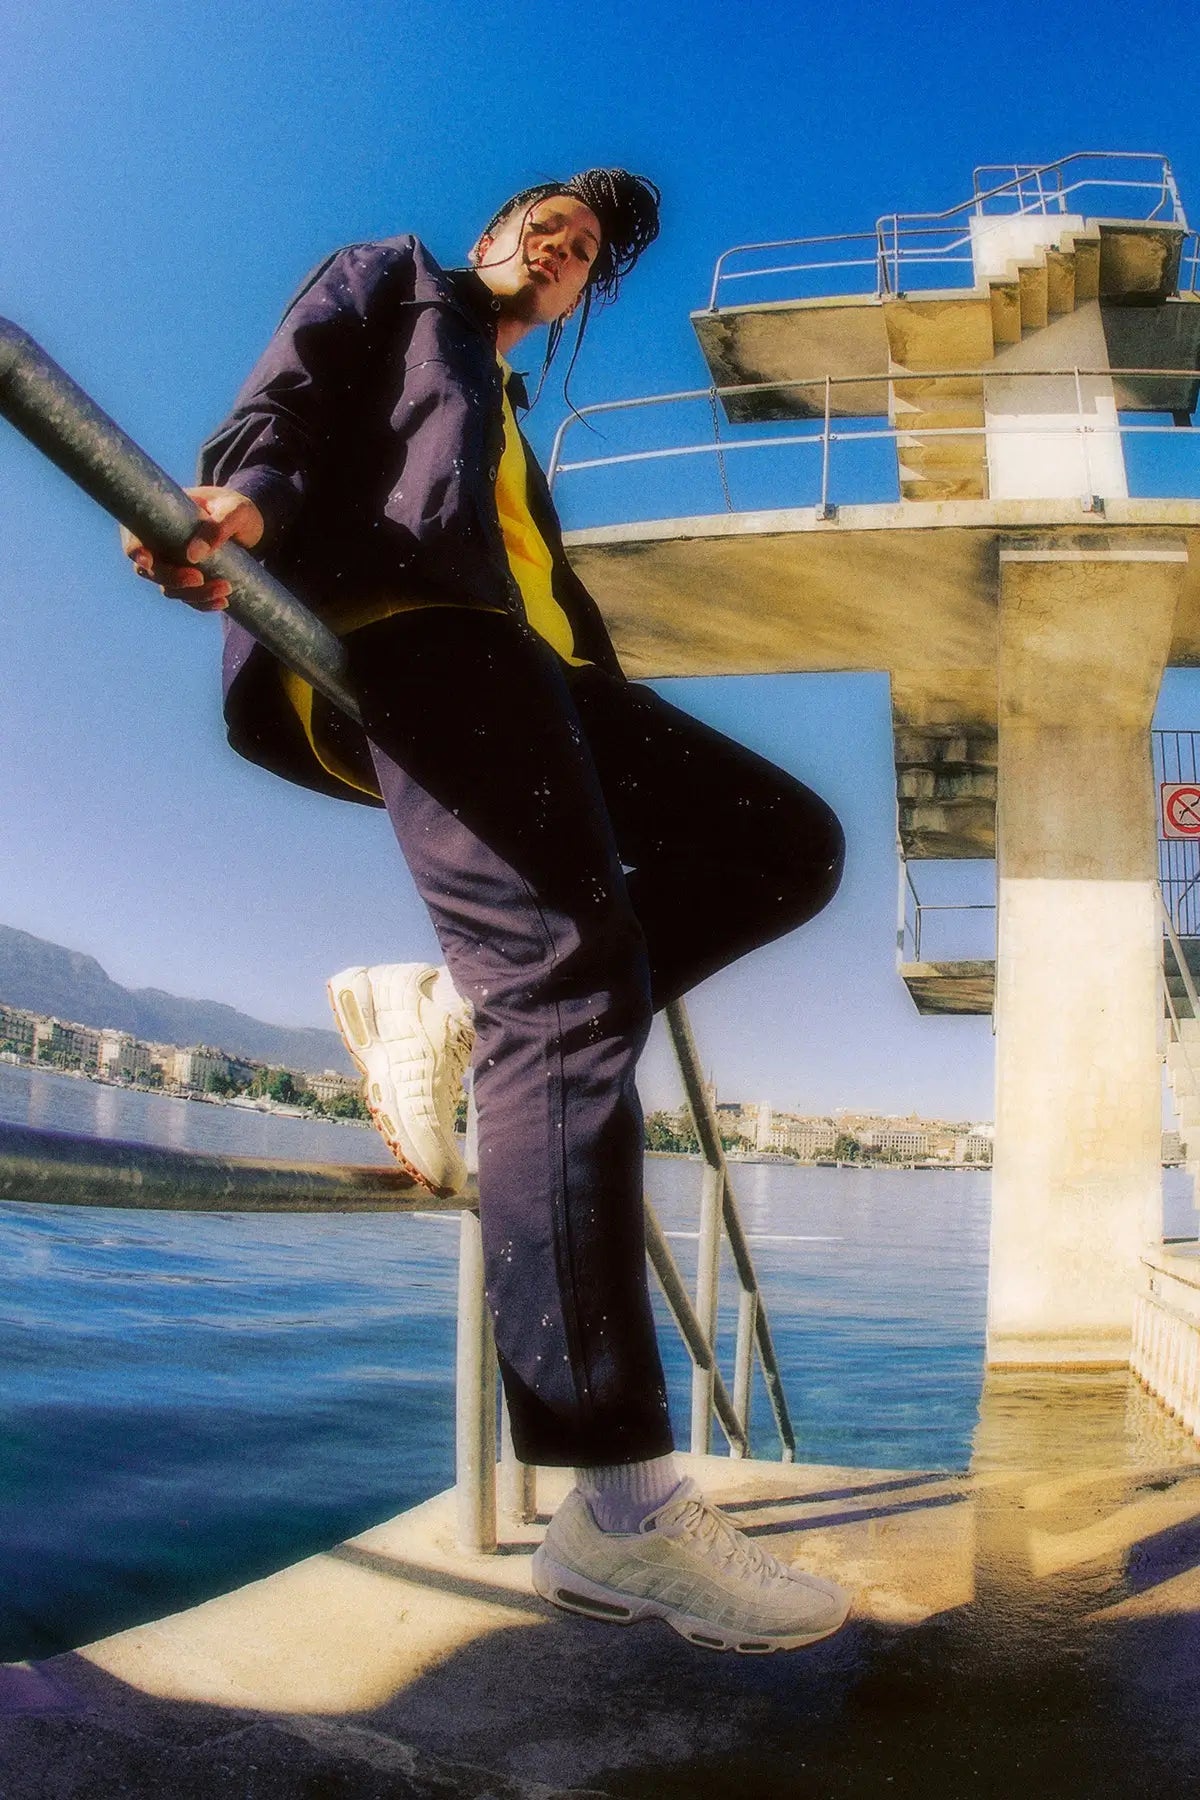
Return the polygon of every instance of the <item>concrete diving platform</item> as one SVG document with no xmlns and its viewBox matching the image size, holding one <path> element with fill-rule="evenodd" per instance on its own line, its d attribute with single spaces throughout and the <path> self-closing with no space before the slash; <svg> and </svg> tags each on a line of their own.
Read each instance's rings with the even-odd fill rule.
<svg viewBox="0 0 1200 1800">
<path fill-rule="evenodd" d="M 74 1800 L 171 1794 L 174 1800 L 296 1800 L 297 1796 L 411 1797 L 619 1795 L 626 1800 L 733 1800 L 734 1795 L 985 1796 L 1022 1792 L 1082 1799 L 1186 1792 L 1200 1776 L 1200 1718 L 1193 1703 L 1200 1636 L 1200 1448 L 1125 1373 L 1001 1371 L 988 1374 L 969 1472 L 845 1468 L 691 1456 L 680 1461 L 743 1528 L 784 1558 L 846 1582 L 858 1596 L 849 1626 L 813 1649 L 761 1657 L 705 1654 L 656 1621 L 621 1629 L 552 1611 L 531 1592 L 530 1555 L 570 1477 L 540 1470 L 537 1520 L 503 1527 L 498 1555 L 466 1555 L 455 1547 L 454 1494 L 442 1494 L 379 1527 L 235 1592 L 39 1664 L 0 1670 L 0 1789 L 8 1800 Z"/>
<path fill-rule="evenodd" d="M 995 993 L 995 962 L 987 959 L 963 959 L 947 961 L 899 963 L 899 973 L 921 1015 L 989 1015 L 992 1011 Z"/>
</svg>

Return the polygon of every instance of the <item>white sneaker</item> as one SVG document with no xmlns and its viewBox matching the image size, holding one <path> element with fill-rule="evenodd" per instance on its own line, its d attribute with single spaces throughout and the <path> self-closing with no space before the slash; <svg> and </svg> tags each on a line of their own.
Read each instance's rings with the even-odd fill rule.
<svg viewBox="0 0 1200 1800">
<path fill-rule="evenodd" d="M 445 968 L 415 963 L 348 968 L 329 980 L 328 991 L 336 1022 L 347 1049 L 366 1077 L 364 1095 L 371 1117 L 394 1155 L 413 1177 L 438 1195 L 450 1195 L 463 1188 L 468 1173 L 454 1140 L 455 1114 L 474 1040 L 473 1013 L 470 1003 L 457 995 Z"/>
<path fill-rule="evenodd" d="M 832 1634 L 847 1620 L 852 1598 L 836 1584 L 787 1566 L 746 1536 L 700 1494 L 694 1482 L 686 1477 L 668 1500 L 647 1517 L 635 1533 L 606 1533 L 597 1526 L 583 1494 L 574 1489 L 552 1518 L 544 1541 L 534 1553 L 532 1567 L 535 1590 L 550 1603 L 591 1618 L 623 1624 L 658 1616 L 696 1646 L 754 1654 L 806 1646 Z"/>
</svg>

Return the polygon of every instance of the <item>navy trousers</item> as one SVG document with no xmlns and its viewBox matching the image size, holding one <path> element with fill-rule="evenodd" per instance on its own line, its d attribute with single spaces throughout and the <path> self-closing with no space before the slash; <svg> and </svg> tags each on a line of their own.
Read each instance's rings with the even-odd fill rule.
<svg viewBox="0 0 1200 1800">
<path fill-rule="evenodd" d="M 530 1463 L 586 1466 L 651 1458 L 673 1448 L 664 1382 L 649 1302 L 644 1248 L 642 1119 L 634 1077 L 654 1011 L 723 965 L 814 916 L 836 892 L 844 859 L 844 838 L 833 811 L 805 786 L 653 694 L 594 668 L 573 671 L 516 618 L 449 607 L 406 613 L 355 632 L 347 646 L 385 803 L 405 859 L 429 911 L 455 985 L 475 1006 L 480 1205 L 486 1284 L 517 1455 Z"/>
</svg>

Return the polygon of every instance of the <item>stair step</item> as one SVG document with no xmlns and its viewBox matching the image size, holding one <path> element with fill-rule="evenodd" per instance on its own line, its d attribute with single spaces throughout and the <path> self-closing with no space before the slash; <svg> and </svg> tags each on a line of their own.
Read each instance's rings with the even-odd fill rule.
<svg viewBox="0 0 1200 1800">
<path fill-rule="evenodd" d="M 1048 311 L 1051 316 L 1063 316 L 1075 310 L 1075 266 L 1073 253 L 1048 245 L 1046 252 L 1047 286 L 1047 301 Z"/>
<path fill-rule="evenodd" d="M 898 403 L 893 404 L 890 423 L 902 431 L 919 434 L 932 430 L 981 430 L 986 423 L 983 405 L 965 400 L 957 405 L 948 405 L 934 409 L 923 410 Z"/>
<path fill-rule="evenodd" d="M 956 803 L 973 804 L 981 800 L 995 801 L 997 793 L 997 771 L 991 768 L 937 768 L 905 767 L 896 770 L 897 796 L 902 806 L 907 801 L 937 800 L 948 806 Z"/>
<path fill-rule="evenodd" d="M 984 440 L 980 437 L 940 437 L 922 440 L 898 440 L 897 451 L 901 480 L 927 478 L 936 479 L 970 477 L 982 480 L 986 462 Z"/>
<path fill-rule="evenodd" d="M 898 830 L 904 854 L 908 860 L 939 859 L 987 859 L 995 856 L 995 801 L 954 802 L 900 800 L 898 808 Z"/>
<path fill-rule="evenodd" d="M 955 499 L 987 499 L 986 484 L 982 477 L 954 479 L 908 478 L 902 475 L 900 483 L 901 497 L 909 501 L 941 501 Z"/>
<path fill-rule="evenodd" d="M 1020 311 L 1022 332 L 1043 329 L 1048 323 L 1048 273 L 1045 260 L 1034 263 L 1024 263 L 1019 266 Z"/>
<path fill-rule="evenodd" d="M 992 321 L 993 341 L 996 348 L 1021 343 L 1021 331 L 1020 283 L 1018 279 L 1008 280 L 994 280 L 989 282 Z"/>
<path fill-rule="evenodd" d="M 1072 256 L 1074 263 L 1074 300 L 1076 308 L 1088 301 L 1098 298 L 1099 292 L 1101 248 L 1099 229 L 1091 228 L 1086 230 L 1064 233 L 1059 247 Z"/>
</svg>

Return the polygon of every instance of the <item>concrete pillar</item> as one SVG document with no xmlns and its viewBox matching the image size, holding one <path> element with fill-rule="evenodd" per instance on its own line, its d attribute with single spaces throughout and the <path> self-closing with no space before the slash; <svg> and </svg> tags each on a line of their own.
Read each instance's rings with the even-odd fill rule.
<svg viewBox="0 0 1200 1800">
<path fill-rule="evenodd" d="M 1092 1364 L 1127 1361 L 1139 1253 L 1160 1234 L 1160 1071 L 1155 1048 L 1161 948 L 1156 896 L 1156 832 L 1148 735 L 1188 552 L 1179 540 L 1137 540 L 1109 531 L 1080 536 L 1076 547 L 1016 541 L 1001 544 L 999 589 L 996 1048 L 996 1128 L 987 1354 L 992 1364 Z"/>
</svg>

